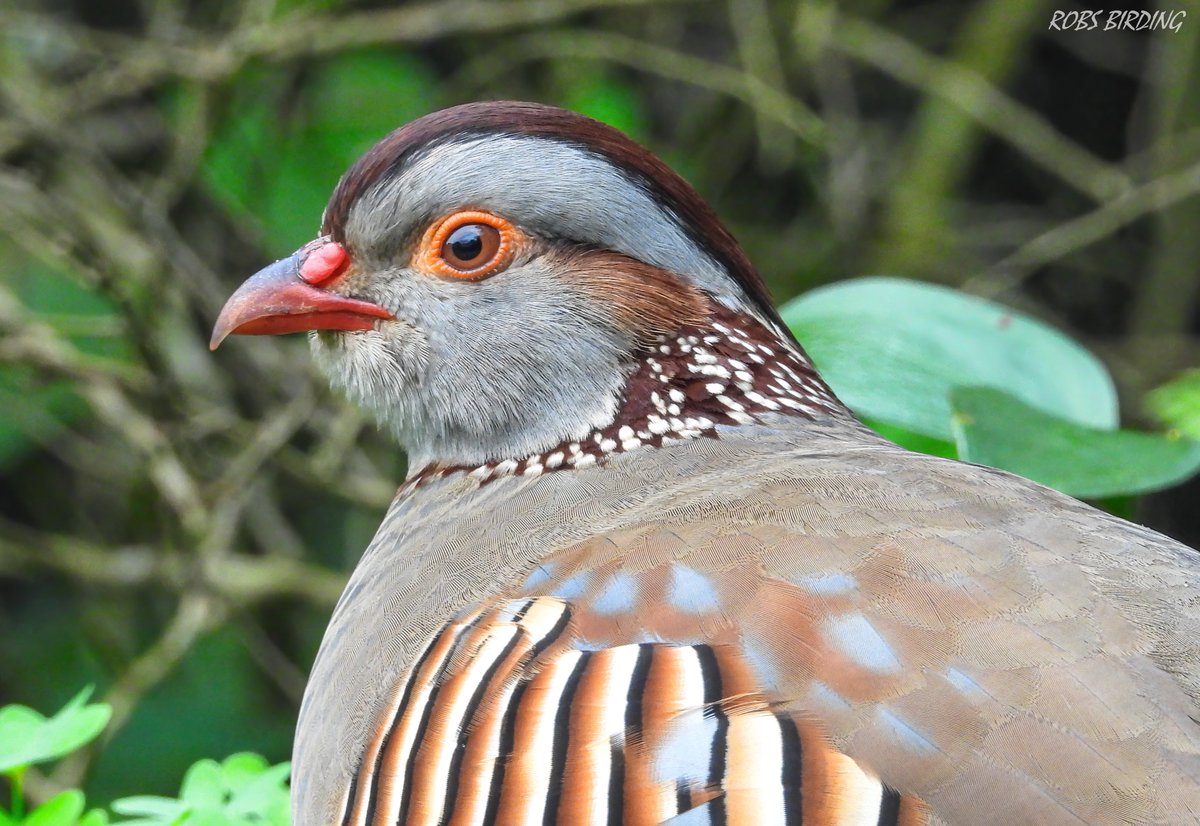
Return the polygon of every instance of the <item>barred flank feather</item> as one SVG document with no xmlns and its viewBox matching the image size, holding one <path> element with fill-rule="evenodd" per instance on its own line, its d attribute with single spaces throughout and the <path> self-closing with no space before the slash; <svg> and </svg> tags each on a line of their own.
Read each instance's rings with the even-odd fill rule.
<svg viewBox="0 0 1200 826">
<path fill-rule="evenodd" d="M 665 823 L 752 826 L 915 824 L 924 822 L 916 803 L 898 795 L 847 757 L 831 750 L 817 733 L 790 716 L 773 711 L 748 688 L 747 673 L 733 653 L 704 645 L 634 644 L 587 651 L 565 645 L 571 608 L 558 598 L 538 597 L 510 602 L 450 622 L 431 639 L 395 694 L 364 752 L 344 808 L 342 826 L 527 824 L 644 825 Z"/>
</svg>

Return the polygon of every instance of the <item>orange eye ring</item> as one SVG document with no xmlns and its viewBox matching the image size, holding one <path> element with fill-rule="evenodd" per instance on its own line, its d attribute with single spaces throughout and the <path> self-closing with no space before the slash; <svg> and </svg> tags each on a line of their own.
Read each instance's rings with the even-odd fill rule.
<svg viewBox="0 0 1200 826">
<path fill-rule="evenodd" d="M 513 224 L 505 219 L 490 213 L 478 210 L 465 210 L 453 213 L 433 223 L 426 232 L 421 243 L 420 263 L 429 271 L 437 275 L 463 280 L 478 281 L 500 272 L 510 264 L 517 244 L 519 233 Z"/>
</svg>

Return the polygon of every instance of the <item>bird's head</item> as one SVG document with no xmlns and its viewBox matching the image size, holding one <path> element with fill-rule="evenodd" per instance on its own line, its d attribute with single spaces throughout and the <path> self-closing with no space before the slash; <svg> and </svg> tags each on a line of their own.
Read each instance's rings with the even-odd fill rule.
<svg viewBox="0 0 1200 826">
<path fill-rule="evenodd" d="M 308 330 L 317 360 L 332 382 L 399 435 L 414 467 L 480 467 L 509 472 L 590 463 L 605 453 L 667 441 L 742 421 L 758 410 L 794 413 L 839 408 L 782 325 L 755 270 L 712 211 L 681 177 L 617 130 L 572 112 L 529 103 L 495 102 L 464 105 L 432 114 L 390 133 L 345 173 L 330 199 L 318 239 L 252 277 L 231 297 L 215 325 L 212 347 L 232 333 L 265 334 Z M 793 365 L 776 380 L 760 367 L 781 358 Z M 792 387 L 791 404 L 757 405 L 753 398 L 786 395 Z"/>
</svg>

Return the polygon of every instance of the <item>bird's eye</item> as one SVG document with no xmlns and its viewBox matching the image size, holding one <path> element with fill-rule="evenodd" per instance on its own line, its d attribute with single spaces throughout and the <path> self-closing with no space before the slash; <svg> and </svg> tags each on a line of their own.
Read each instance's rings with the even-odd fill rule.
<svg viewBox="0 0 1200 826">
<path fill-rule="evenodd" d="M 425 266 L 436 274 L 465 280 L 481 280 L 502 270 L 510 263 L 519 234 L 513 225 L 503 218 L 482 211 L 470 210 L 452 214 L 433 223 L 422 242 L 422 259 Z"/>
<path fill-rule="evenodd" d="M 442 258 L 452 267 L 465 271 L 475 270 L 490 261 L 499 249 L 501 241 L 499 231 L 493 227 L 483 224 L 468 224 L 459 227 L 450 234 L 442 248 Z"/>
</svg>

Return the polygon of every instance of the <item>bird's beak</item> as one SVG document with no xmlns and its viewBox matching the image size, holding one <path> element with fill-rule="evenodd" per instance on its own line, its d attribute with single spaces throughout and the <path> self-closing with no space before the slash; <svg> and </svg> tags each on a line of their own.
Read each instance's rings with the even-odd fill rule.
<svg viewBox="0 0 1200 826">
<path fill-rule="evenodd" d="M 247 280 L 226 302 L 215 324 L 209 347 L 214 351 L 229 334 L 266 335 L 315 330 L 363 331 L 372 329 L 377 319 L 393 319 L 393 314 L 376 304 L 339 295 L 326 289 L 332 279 L 315 286 L 300 273 L 310 248 L 305 249 L 266 267 Z"/>
</svg>

